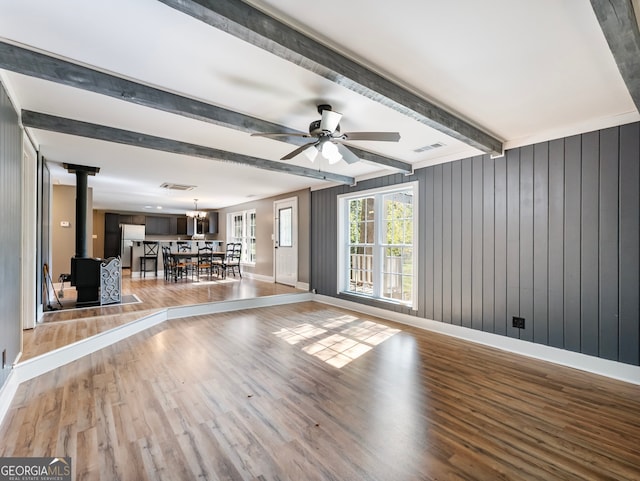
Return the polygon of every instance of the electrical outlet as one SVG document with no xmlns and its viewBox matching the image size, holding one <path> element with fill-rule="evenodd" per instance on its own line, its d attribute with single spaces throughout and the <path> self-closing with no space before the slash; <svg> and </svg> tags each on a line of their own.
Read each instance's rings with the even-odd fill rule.
<svg viewBox="0 0 640 481">
<path fill-rule="evenodd" d="M 525 329 L 525 319 L 526 318 L 513 316 L 512 321 L 512 326 L 515 328 L 521 329 Z"/>
</svg>

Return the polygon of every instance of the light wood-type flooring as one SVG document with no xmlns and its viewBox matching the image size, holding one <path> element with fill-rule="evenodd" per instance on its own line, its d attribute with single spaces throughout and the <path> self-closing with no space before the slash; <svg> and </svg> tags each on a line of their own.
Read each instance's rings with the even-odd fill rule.
<svg viewBox="0 0 640 481">
<path fill-rule="evenodd" d="M 616 381 L 318 303 L 304 303 L 171 320 L 22 384 L 0 429 L 0 456 L 71 456 L 75 480 L 337 480 L 403 481 L 408 480 L 577 480 L 640 480 L 640 387 Z"/>
<path fill-rule="evenodd" d="M 138 303 L 77 309 L 56 310 L 45 312 L 42 323 L 35 329 L 23 331 L 23 350 L 21 361 L 26 360 L 126 323 L 136 320 L 166 307 L 190 305 L 236 299 L 245 299 L 265 296 L 303 292 L 294 288 L 279 284 L 257 281 L 246 277 L 242 278 L 229 276 L 225 279 L 204 280 L 197 282 L 181 280 L 177 282 L 167 282 L 162 278 L 149 277 L 142 279 L 123 276 L 122 291 L 124 295 L 136 295 L 142 302 Z M 76 293 L 67 282 L 63 300 L 75 299 Z M 57 308 L 54 298 L 52 306 Z"/>
</svg>

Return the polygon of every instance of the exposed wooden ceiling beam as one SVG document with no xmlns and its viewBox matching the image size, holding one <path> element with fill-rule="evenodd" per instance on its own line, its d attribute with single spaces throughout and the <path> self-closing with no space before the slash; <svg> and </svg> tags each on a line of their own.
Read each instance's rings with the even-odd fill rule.
<svg viewBox="0 0 640 481">
<path fill-rule="evenodd" d="M 351 185 L 355 184 L 354 178 L 333 173 L 249 156 L 208 147 L 111 127 L 74 120 L 26 110 L 22 110 L 21 118 L 24 127 L 39 129 L 89 138 L 178 154 L 249 166 L 271 171 L 336 182 Z"/>
<path fill-rule="evenodd" d="M 460 118 L 374 72 L 294 29 L 239 0 L 159 0 L 165 4 L 300 66 L 380 103 L 478 149 L 486 153 L 497 155 L 502 154 L 503 146 L 501 141 L 465 120 Z"/>
<path fill-rule="evenodd" d="M 257 119 L 209 104 L 122 78 L 41 53 L 0 41 L 0 68 L 26 75 L 105 95 L 122 100 L 226 127 L 247 132 L 262 132 L 262 128 L 281 129 L 282 126 Z"/>
<path fill-rule="evenodd" d="M 632 0 L 591 0 L 592 6 L 625 83 L 638 111 L 640 111 L 640 32 L 638 24 L 638 12 L 634 11 Z"/>
<path fill-rule="evenodd" d="M 250 133 L 279 132 L 301 133 L 290 128 L 249 116 L 200 101 L 162 90 L 41 53 L 0 41 L 0 68 L 26 75 L 97 93 L 133 103 L 225 127 Z M 358 149 L 350 149 L 362 159 L 405 172 L 412 172 L 411 164 Z M 307 141 L 299 137 L 284 137 L 276 140 L 299 145 Z"/>
</svg>

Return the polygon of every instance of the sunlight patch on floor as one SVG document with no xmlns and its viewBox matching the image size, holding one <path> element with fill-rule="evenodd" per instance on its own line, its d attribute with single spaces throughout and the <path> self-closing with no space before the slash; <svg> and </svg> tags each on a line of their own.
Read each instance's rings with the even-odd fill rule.
<svg viewBox="0 0 640 481">
<path fill-rule="evenodd" d="M 308 323 L 303 323 L 291 328 L 283 328 L 273 334 L 292 345 L 300 344 L 302 351 L 319 359 L 337 368 L 341 368 L 399 332 L 400 330 L 370 321 L 363 321 L 354 316 L 346 315 L 338 317 L 331 318 L 321 323 L 321 327 Z"/>
<path fill-rule="evenodd" d="M 207 279 L 203 277 L 194 280 L 195 284 L 198 285 L 216 285 L 233 283 L 238 282 L 238 279 L 219 278 L 213 279 Z"/>
<path fill-rule="evenodd" d="M 290 329 L 284 328 L 274 334 L 290 344 L 294 345 L 302 341 L 304 341 L 327 332 L 326 329 L 322 329 L 312 325 L 304 323 Z"/>
</svg>

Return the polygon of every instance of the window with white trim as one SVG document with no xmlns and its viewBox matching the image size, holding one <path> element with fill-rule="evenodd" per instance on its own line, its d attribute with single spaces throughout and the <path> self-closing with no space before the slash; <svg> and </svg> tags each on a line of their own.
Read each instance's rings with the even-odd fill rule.
<svg viewBox="0 0 640 481">
<path fill-rule="evenodd" d="M 256 210 L 249 210 L 231 213 L 227 213 L 227 243 L 242 243 L 242 253 L 241 262 L 244 264 L 255 264 L 256 260 Z"/>
<path fill-rule="evenodd" d="M 417 203 L 417 181 L 396 186 L 340 196 L 338 200 L 338 214 L 339 224 L 338 233 L 339 251 L 338 272 L 339 277 L 338 287 L 340 292 L 356 294 L 397 303 L 417 308 L 417 281 L 415 276 L 417 263 L 416 235 Z"/>
</svg>

